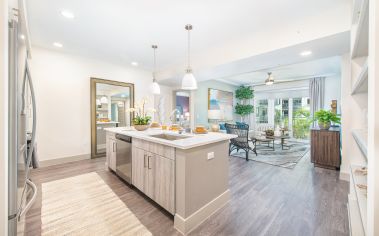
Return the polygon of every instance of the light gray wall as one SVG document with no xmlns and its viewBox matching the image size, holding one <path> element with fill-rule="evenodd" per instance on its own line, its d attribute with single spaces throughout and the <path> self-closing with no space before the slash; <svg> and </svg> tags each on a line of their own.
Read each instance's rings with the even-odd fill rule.
<svg viewBox="0 0 379 236">
<path fill-rule="evenodd" d="M 213 80 L 208 80 L 210 81 L 199 82 L 198 85 L 198 90 L 196 90 L 193 94 L 194 109 L 195 125 L 203 125 L 207 126 L 209 125 L 208 120 L 208 90 L 209 88 L 222 90 L 224 91 L 233 92 L 233 104 L 236 104 L 236 100 L 234 96 L 234 93 L 238 86 L 235 86 L 221 82 Z M 233 119 L 236 119 L 235 115 Z"/>
</svg>

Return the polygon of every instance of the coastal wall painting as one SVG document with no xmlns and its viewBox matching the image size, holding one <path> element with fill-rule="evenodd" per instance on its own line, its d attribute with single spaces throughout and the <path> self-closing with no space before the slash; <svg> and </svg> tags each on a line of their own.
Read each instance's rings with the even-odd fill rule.
<svg viewBox="0 0 379 236">
<path fill-rule="evenodd" d="M 220 110 L 221 112 L 221 121 L 232 121 L 233 119 L 233 92 L 229 92 L 215 89 L 208 88 L 208 110 Z"/>
</svg>

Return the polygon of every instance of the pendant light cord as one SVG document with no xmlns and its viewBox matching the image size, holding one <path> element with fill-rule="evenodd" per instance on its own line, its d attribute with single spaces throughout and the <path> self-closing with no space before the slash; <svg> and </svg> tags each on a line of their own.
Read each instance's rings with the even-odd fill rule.
<svg viewBox="0 0 379 236">
<path fill-rule="evenodd" d="M 156 80 L 156 76 L 155 78 L 156 74 L 156 53 L 157 45 L 153 45 L 152 47 L 154 51 L 154 60 L 153 75 L 153 82 L 157 81 Z"/>
<path fill-rule="evenodd" d="M 187 69 L 190 69 L 190 29 L 188 29 L 188 62 Z"/>
</svg>

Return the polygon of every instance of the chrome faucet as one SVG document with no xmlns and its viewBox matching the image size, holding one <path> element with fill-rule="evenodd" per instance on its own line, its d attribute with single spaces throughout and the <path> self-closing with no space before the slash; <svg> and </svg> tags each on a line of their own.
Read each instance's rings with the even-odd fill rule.
<svg viewBox="0 0 379 236">
<path fill-rule="evenodd" d="M 181 113 L 180 112 L 178 109 L 174 109 L 171 113 L 169 117 L 171 122 L 174 123 L 176 123 L 176 115 L 179 115 L 179 117 Z"/>
</svg>

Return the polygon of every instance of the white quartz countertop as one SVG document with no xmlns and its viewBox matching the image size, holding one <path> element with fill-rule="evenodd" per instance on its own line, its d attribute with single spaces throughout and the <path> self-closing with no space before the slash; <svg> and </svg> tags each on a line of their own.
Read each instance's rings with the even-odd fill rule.
<svg viewBox="0 0 379 236">
<path fill-rule="evenodd" d="M 107 122 L 103 122 L 97 121 L 97 124 L 117 124 L 121 122 L 111 121 Z"/>
<path fill-rule="evenodd" d="M 224 133 L 210 132 L 206 134 L 188 134 L 186 133 L 182 134 L 178 134 L 178 132 L 163 130 L 159 129 L 151 128 L 145 131 L 137 131 L 129 127 L 118 127 L 114 128 L 105 128 L 104 130 L 115 133 L 120 134 L 126 135 L 131 137 L 140 139 L 169 146 L 181 149 L 188 149 L 205 145 L 222 141 L 230 140 L 231 139 L 237 137 L 237 135 L 227 134 Z M 163 134 L 164 133 L 179 136 L 185 136 L 189 138 L 174 140 L 168 140 L 160 138 L 152 137 L 151 135 Z"/>
</svg>

